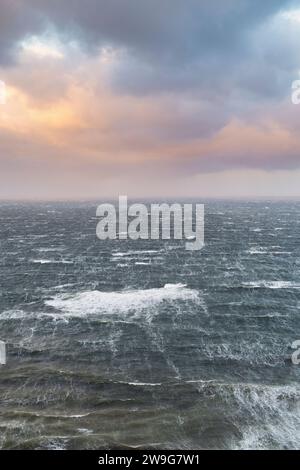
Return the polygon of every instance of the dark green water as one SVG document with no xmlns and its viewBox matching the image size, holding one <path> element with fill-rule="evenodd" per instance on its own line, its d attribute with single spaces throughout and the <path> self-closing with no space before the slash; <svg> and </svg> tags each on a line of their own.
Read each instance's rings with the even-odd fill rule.
<svg viewBox="0 0 300 470">
<path fill-rule="evenodd" d="M 199 252 L 187 252 L 182 241 L 99 241 L 96 237 L 96 203 L 0 204 L 0 339 L 8 343 L 8 364 L 0 369 L 0 448 L 62 449 L 161 448 L 195 449 L 208 448 L 298 448 L 300 433 L 300 367 L 291 363 L 291 344 L 300 338 L 300 203 L 250 203 L 208 202 L 206 206 L 206 247 Z"/>
</svg>

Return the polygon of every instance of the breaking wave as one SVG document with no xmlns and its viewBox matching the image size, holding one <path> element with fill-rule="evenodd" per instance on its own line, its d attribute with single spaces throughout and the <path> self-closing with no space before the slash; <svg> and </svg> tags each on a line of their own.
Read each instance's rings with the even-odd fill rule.
<svg viewBox="0 0 300 470">
<path fill-rule="evenodd" d="M 133 311 L 140 311 L 148 307 L 155 306 L 165 301 L 171 302 L 180 300 L 183 301 L 192 301 L 196 302 L 200 299 L 197 291 L 187 287 L 183 284 L 166 284 L 163 288 L 158 288 L 112 292 L 88 291 L 71 295 L 67 294 L 55 295 L 52 299 L 44 301 L 46 305 L 51 306 L 69 316 L 80 316 L 101 314 L 122 313 L 127 313 Z"/>
<path fill-rule="evenodd" d="M 247 383 L 221 383 L 209 381 L 210 382 L 200 382 L 197 386 L 200 395 L 214 399 L 220 400 L 223 405 L 228 406 L 232 409 L 232 422 L 240 430 L 241 438 L 232 443 L 231 447 L 237 449 L 263 449 L 282 448 L 297 449 L 299 444 L 300 434 L 300 387 L 297 385 L 266 385 Z"/>
<path fill-rule="evenodd" d="M 300 283 L 289 281 L 268 281 L 262 280 L 264 281 L 247 282 L 243 283 L 243 287 L 250 288 L 259 288 L 278 289 L 300 289 Z"/>
</svg>

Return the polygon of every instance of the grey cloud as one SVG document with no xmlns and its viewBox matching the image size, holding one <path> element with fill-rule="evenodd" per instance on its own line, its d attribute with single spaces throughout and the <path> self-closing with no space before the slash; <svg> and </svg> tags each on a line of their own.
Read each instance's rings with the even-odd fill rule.
<svg viewBox="0 0 300 470">
<path fill-rule="evenodd" d="M 150 0 L 88 0 L 83 2 L 79 0 L 27 0 L 26 5 L 30 5 L 38 12 L 46 17 L 62 31 L 74 34 L 81 34 L 81 38 L 91 47 L 102 42 L 108 42 L 127 47 L 138 53 L 157 61 L 161 58 L 170 62 L 198 57 L 203 54 L 209 55 L 212 51 L 230 51 L 242 48 L 248 31 L 258 26 L 277 11 L 291 4 L 290 0 L 232 0 Z"/>
<path fill-rule="evenodd" d="M 42 16 L 28 5 L 26 7 L 25 2 L 19 0 L 0 0 L 0 64 L 6 65 L 12 62 L 17 43 L 24 38 L 28 34 L 37 33 L 43 30 L 45 24 Z"/>
<path fill-rule="evenodd" d="M 101 45 L 110 45 L 122 48 L 125 52 L 123 58 L 109 76 L 110 82 L 117 90 L 134 94 L 142 94 L 170 90 L 196 90 L 206 97 L 211 95 L 228 96 L 233 87 L 242 88 L 256 95 L 269 97 L 282 95 L 284 87 L 297 67 L 297 48 L 296 36 L 286 34 L 267 26 L 269 19 L 279 11 L 297 5 L 297 1 L 291 0 L 178 0 L 84 0 L 0 0 L 1 7 L 0 28 L 0 65 L 13 59 L 13 52 L 18 41 L 27 35 L 35 34 L 51 26 L 66 40 L 76 40 L 87 52 L 96 53 Z M 272 75 L 272 83 L 267 87 L 268 74 Z"/>
<path fill-rule="evenodd" d="M 25 34 L 29 34 L 48 24 L 54 25 L 63 34 L 69 34 L 72 38 L 77 37 L 92 50 L 100 44 L 107 43 L 125 47 L 135 53 L 155 62 L 162 60 L 172 63 L 192 60 L 196 58 L 208 56 L 213 53 L 229 53 L 246 48 L 247 32 L 263 23 L 266 19 L 279 10 L 293 3 L 289 0 L 222 0 L 150 0 L 84 0 L 5 0 L 1 0 L 1 45 L 2 57 L 8 54 L 12 44 Z"/>
</svg>

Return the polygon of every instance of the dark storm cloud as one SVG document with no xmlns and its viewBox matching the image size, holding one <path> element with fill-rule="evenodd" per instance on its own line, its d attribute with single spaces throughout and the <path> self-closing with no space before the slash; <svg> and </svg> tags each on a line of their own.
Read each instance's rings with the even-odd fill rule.
<svg viewBox="0 0 300 470">
<path fill-rule="evenodd" d="M 298 3 L 291 0 L 167 0 L 20 0 L 0 0 L 1 7 L 0 24 L 0 65 L 12 60 L 17 43 L 25 37 L 52 28 L 66 40 L 76 40 L 85 51 L 96 53 L 100 46 L 110 45 L 120 48 L 125 52 L 109 79 L 112 85 L 118 90 L 138 94 L 171 90 L 198 89 L 205 98 L 211 94 L 228 95 L 234 87 L 245 89 L 259 96 L 279 96 L 298 66 L 295 38 L 277 31 L 276 43 L 270 42 L 271 31 L 267 31 L 268 20 L 281 11 Z M 271 73 L 273 77 L 272 83 L 268 78 Z"/>
<path fill-rule="evenodd" d="M 28 34 L 37 33 L 43 30 L 44 24 L 44 20 L 36 10 L 32 10 L 30 6 L 23 1 L 15 0 L 0 0 L 0 64 L 8 64 L 12 61 L 17 43 L 21 40 Z"/>
<path fill-rule="evenodd" d="M 56 26 L 59 31 L 79 40 L 92 50 L 101 44 L 109 43 L 124 47 L 149 60 L 156 62 L 162 60 L 177 64 L 210 55 L 214 52 L 218 54 L 231 54 L 235 51 L 240 51 L 247 47 L 247 33 L 257 27 L 273 14 L 291 4 L 290 0 L 219 0 L 109 0 L 30 0 L 1 0 L 0 33 L 2 58 L 7 57 L 15 43 L 26 34 L 34 33 L 48 23 Z"/>
<path fill-rule="evenodd" d="M 254 44 L 252 36 L 272 15 L 295 4 L 292 0 L 201 0 L 103 0 L 0 0 L 1 9 L 0 22 L 0 63 L 5 64 L 12 59 L 15 48 L 19 41 L 32 34 L 36 34 L 50 27 L 55 28 L 62 37 L 77 40 L 81 47 L 93 54 L 101 45 L 110 45 L 122 48 L 127 52 L 127 56 L 119 65 L 111 79 L 112 84 L 117 88 L 139 94 L 162 90 L 181 90 L 201 87 L 206 96 L 212 88 L 215 93 L 228 93 L 230 87 L 237 86 L 251 90 L 258 94 L 278 94 L 282 89 L 281 85 L 286 76 L 294 72 L 296 65 L 295 48 L 290 46 L 289 42 L 279 34 L 280 44 L 268 45 L 268 39 L 261 30 Z M 271 87 L 266 85 L 267 75 L 271 72 L 274 59 L 277 78 L 273 80 Z M 260 53 L 267 40 L 267 47 L 264 54 L 268 56 L 268 67 Z M 262 75 L 255 73 L 252 68 L 256 65 L 262 69 Z M 251 63 L 250 72 L 239 65 Z M 276 54 L 278 47 L 282 53 Z"/>
<path fill-rule="evenodd" d="M 217 52 L 239 50 L 245 47 L 247 32 L 255 28 L 276 12 L 291 4 L 290 0 L 216 0 L 109 0 L 89 0 L 85 1 L 77 0 L 27 0 L 25 9 L 29 5 L 38 12 L 46 17 L 62 31 L 81 35 L 81 40 L 92 47 L 102 42 L 107 42 L 126 47 L 156 61 L 162 59 L 172 62 L 182 61 L 197 58 L 202 55 L 210 55 L 213 51 Z"/>
</svg>

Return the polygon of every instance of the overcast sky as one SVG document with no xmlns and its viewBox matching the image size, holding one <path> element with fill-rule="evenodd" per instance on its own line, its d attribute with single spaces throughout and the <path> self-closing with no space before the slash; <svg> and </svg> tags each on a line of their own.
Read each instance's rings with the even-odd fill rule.
<svg viewBox="0 0 300 470">
<path fill-rule="evenodd" d="M 6 104 L 0 104 L 0 199 L 105 198 L 126 194 L 130 196 L 146 197 L 300 197 L 300 105 L 291 104 L 291 83 L 300 77 L 300 1 L 277 0 L 0 0 L 0 79 L 6 83 Z"/>
</svg>

